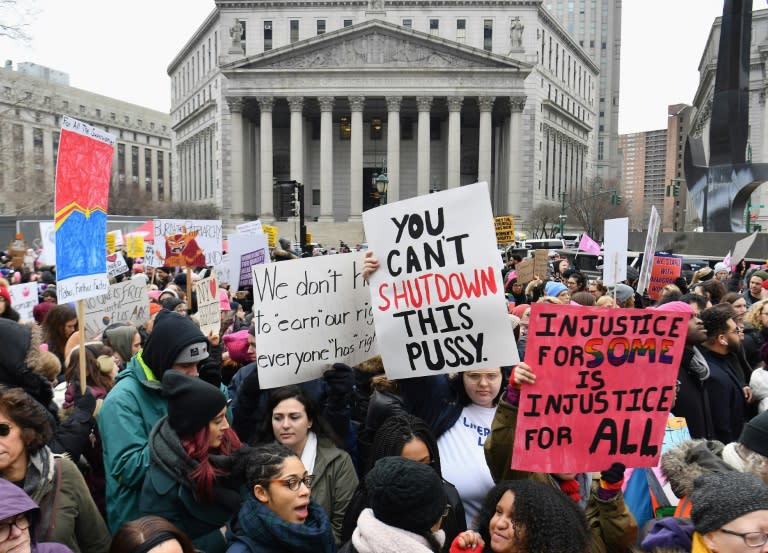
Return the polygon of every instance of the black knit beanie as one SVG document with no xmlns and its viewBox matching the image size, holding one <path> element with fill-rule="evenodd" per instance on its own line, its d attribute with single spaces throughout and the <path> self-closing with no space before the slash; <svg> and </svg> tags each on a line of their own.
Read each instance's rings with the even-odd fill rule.
<svg viewBox="0 0 768 553">
<path fill-rule="evenodd" d="M 765 411 L 750 420 L 744 427 L 738 441 L 751 450 L 768 458 L 768 411 Z"/>
<path fill-rule="evenodd" d="M 377 519 L 391 526 L 421 534 L 431 529 L 441 516 L 447 504 L 447 498 L 440 478 L 434 469 L 424 464 L 401 457 L 384 457 L 377 462 L 365 479 L 370 505 Z"/>
<path fill-rule="evenodd" d="M 186 347 L 196 343 L 203 343 L 207 344 L 207 340 L 196 324 L 189 318 L 175 312 L 161 311 L 156 316 L 153 329 L 141 354 L 144 363 L 150 368 L 157 379 L 162 380 L 164 372 L 174 365 L 178 356 Z"/>
<path fill-rule="evenodd" d="M 196 377 L 191 377 L 174 370 L 165 371 L 162 379 L 163 395 L 168 401 L 168 418 L 170 426 L 182 437 L 191 436 L 204 427 L 226 406 L 226 397 L 218 388 Z"/>
<path fill-rule="evenodd" d="M 694 490 L 690 497 L 693 504 L 692 513 L 692 518 L 696 530 L 702 534 L 716 530 L 744 515 L 761 510 L 768 510 L 768 487 L 756 474 L 732 471 L 719 473 L 707 473 L 700 476 L 694 481 Z"/>
</svg>

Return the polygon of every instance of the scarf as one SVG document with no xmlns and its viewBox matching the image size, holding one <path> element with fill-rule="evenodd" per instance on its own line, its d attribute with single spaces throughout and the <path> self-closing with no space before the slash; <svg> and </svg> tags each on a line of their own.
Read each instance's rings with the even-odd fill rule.
<svg viewBox="0 0 768 553">
<path fill-rule="evenodd" d="M 731 442 L 724 447 L 721 455 L 723 460 L 732 468 L 740 472 L 749 472 L 745 459 L 741 456 L 736 448 L 736 442 Z"/>
<path fill-rule="evenodd" d="M 692 346 L 693 356 L 689 364 L 690 372 L 702 381 L 708 379 L 710 375 L 710 370 L 707 362 L 704 356 L 696 346 Z"/>
<path fill-rule="evenodd" d="M 307 441 L 301 455 L 301 460 L 309 474 L 313 474 L 317 451 L 317 445 L 318 441 L 315 433 L 309 430 L 308 434 Z"/>
<path fill-rule="evenodd" d="M 559 480 L 558 478 L 558 483 L 561 490 L 564 493 L 574 501 L 579 504 L 581 498 L 579 481 L 575 480 Z"/>
<path fill-rule="evenodd" d="M 317 503 L 310 499 L 309 516 L 303 524 L 290 523 L 284 520 L 254 497 L 250 496 L 246 501 L 240 511 L 238 518 L 237 538 L 247 544 L 252 544 L 251 551 L 289 551 L 293 553 L 336 553 L 336 545 L 328 517 Z"/>
<path fill-rule="evenodd" d="M 694 532 L 692 539 L 692 546 L 691 553 L 713 553 L 707 546 L 704 542 L 702 536 L 699 532 Z"/>
<path fill-rule="evenodd" d="M 352 544 L 359 553 L 389 553 L 395 551 L 399 553 L 432 553 L 432 549 L 424 536 L 386 524 L 375 517 L 372 509 L 366 508 L 361 513 L 358 519 L 357 526 L 352 537 Z M 433 534 L 438 543 L 442 545 L 445 540 L 444 532 L 440 530 Z"/>
<path fill-rule="evenodd" d="M 24 480 L 20 483 L 22 488 L 35 503 L 40 506 L 40 520 L 37 525 L 36 531 L 39 540 L 45 537 L 52 522 L 53 511 L 51 507 L 57 498 L 52 496 L 46 503 L 45 499 L 55 486 L 56 459 L 51 451 L 46 445 L 36 452 L 30 455 Z"/>
</svg>

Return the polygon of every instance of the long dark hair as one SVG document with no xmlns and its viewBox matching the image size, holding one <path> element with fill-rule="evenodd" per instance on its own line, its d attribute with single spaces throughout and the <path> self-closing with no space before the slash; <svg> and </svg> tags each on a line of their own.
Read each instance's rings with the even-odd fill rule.
<svg viewBox="0 0 768 553">
<path fill-rule="evenodd" d="M 414 439 L 419 439 L 425 444 L 430 455 L 430 464 L 442 478 L 439 453 L 436 440 L 428 425 L 421 419 L 410 414 L 390 416 L 379 428 L 374 437 L 368 467 L 369 471 L 379 459 L 389 456 L 401 456 L 403 448 Z"/>
<path fill-rule="evenodd" d="M 295 399 L 304 406 L 308 419 L 312 424 L 312 429 L 318 437 L 323 437 L 332 441 L 337 447 L 342 448 L 344 447 L 341 442 L 325 420 L 321 415 L 318 403 L 301 388 L 295 385 L 289 385 L 276 389 L 270 397 L 267 406 L 267 414 L 263 425 L 261 434 L 258 441 L 261 443 L 271 442 L 276 440 L 273 429 L 272 422 L 272 414 L 277 405 L 283 401 L 289 399 Z"/>
<path fill-rule="evenodd" d="M 256 484 L 268 489 L 271 481 L 280 473 L 285 459 L 298 456 L 295 452 L 286 446 L 274 442 L 253 447 L 243 447 L 232 456 L 234 460 L 231 473 L 236 478 L 245 483 L 251 493 Z"/>
<path fill-rule="evenodd" d="M 44 338 L 52 347 L 54 353 L 63 357 L 66 344 L 69 337 L 64 335 L 64 327 L 66 323 L 74 319 L 77 319 L 77 315 L 74 309 L 68 305 L 64 304 L 60 304 L 52 308 L 48 313 L 42 324 L 44 334 Z"/>
<path fill-rule="evenodd" d="M 181 546 L 183 553 L 195 553 L 195 548 L 187 535 L 166 519 L 153 515 L 144 517 L 122 524 L 113 537 L 109 553 L 134 553 L 138 551 L 148 551 L 163 542 L 174 538 Z M 142 545 L 151 546 L 145 549 Z"/>
<path fill-rule="evenodd" d="M 575 502 L 560 491 L 547 484 L 531 480 L 510 480 L 499 483 L 487 494 L 477 515 L 474 520 L 474 527 L 488 544 L 491 538 L 489 526 L 501 498 L 508 490 L 514 494 L 514 509 L 512 515 L 512 519 L 517 528 L 522 528 L 521 536 L 522 546 L 519 550 L 528 553 L 584 553 L 589 546 L 591 538 L 585 515 Z"/>
</svg>

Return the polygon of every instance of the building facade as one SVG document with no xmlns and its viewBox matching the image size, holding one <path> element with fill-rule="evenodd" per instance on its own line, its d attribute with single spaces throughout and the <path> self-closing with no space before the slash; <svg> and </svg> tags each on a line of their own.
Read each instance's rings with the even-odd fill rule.
<svg viewBox="0 0 768 553">
<path fill-rule="evenodd" d="M 689 213 L 695 214 L 695 209 L 689 205 L 689 197 L 684 175 L 684 155 L 685 143 L 690 127 L 693 109 L 690 105 L 682 104 L 677 104 L 668 106 L 668 124 L 666 132 L 666 161 L 664 207 L 662 218 L 662 232 L 676 232 L 691 231 L 699 225 L 694 217 L 689 219 Z"/>
<path fill-rule="evenodd" d="M 621 35 L 621 0 L 544 0 L 544 7 L 558 18 L 568 32 L 599 66 L 600 72 L 597 90 L 597 147 L 596 174 L 609 189 L 618 182 L 621 169 L 621 164 L 618 151 L 619 145 L 618 120 L 619 108 Z"/>
<path fill-rule="evenodd" d="M 20 63 L 15 71 L 11 61 L 0 69 L 0 213 L 7 215 L 23 214 L 38 215 L 52 214 L 56 160 L 62 115 L 68 115 L 113 134 L 117 139 L 114 156 L 112 185 L 117 193 L 135 199 L 138 192 L 155 201 L 171 201 L 171 167 L 172 161 L 170 117 L 166 114 L 69 86 L 68 74 L 30 63 Z"/>
<path fill-rule="evenodd" d="M 664 211 L 665 188 L 667 164 L 667 129 L 629 133 L 618 137 L 622 163 L 623 194 L 630 212 L 630 228 L 638 230 L 647 229 L 652 207 L 656 208 L 661 217 Z"/>
<path fill-rule="evenodd" d="M 374 191 L 374 177 L 385 172 L 389 182 L 386 201 L 390 202 L 482 180 L 488 182 L 495 213 L 514 215 L 521 226 L 536 206 L 559 203 L 559 193 L 586 185 L 595 176 L 598 67 L 539 1 L 315 1 L 287 0 L 268 3 L 221 0 L 167 69 L 172 83 L 171 119 L 174 136 L 174 196 L 184 201 L 217 203 L 229 228 L 241 221 L 257 217 L 292 229 L 280 183 L 294 180 L 304 184 L 304 207 L 315 239 L 362 239 L 361 212 L 378 204 Z"/>
</svg>

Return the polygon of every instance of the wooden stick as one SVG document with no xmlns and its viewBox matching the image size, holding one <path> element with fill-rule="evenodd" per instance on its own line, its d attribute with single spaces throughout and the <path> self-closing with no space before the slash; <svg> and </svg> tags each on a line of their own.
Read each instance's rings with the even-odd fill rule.
<svg viewBox="0 0 768 553">
<path fill-rule="evenodd" d="M 192 269 L 189 267 L 187 267 L 186 291 L 187 295 L 186 301 L 188 309 L 192 309 L 192 294 L 191 290 L 192 282 Z"/>
<path fill-rule="evenodd" d="M 79 338 L 79 363 L 80 385 L 81 393 L 85 395 L 86 389 L 86 366 L 85 343 L 85 307 L 84 300 L 80 299 L 77 303 L 78 326 Z"/>
</svg>

